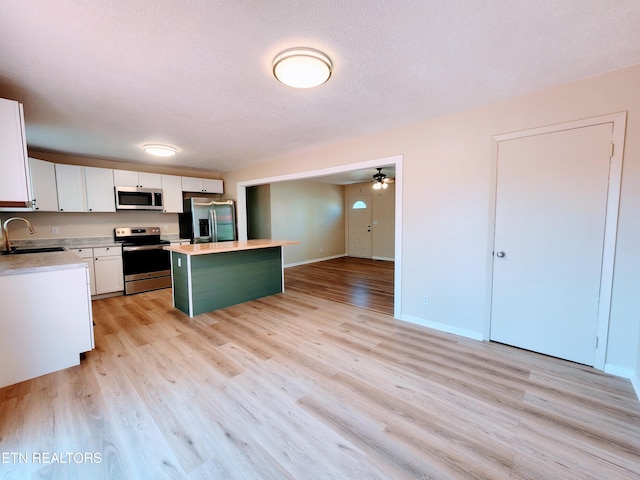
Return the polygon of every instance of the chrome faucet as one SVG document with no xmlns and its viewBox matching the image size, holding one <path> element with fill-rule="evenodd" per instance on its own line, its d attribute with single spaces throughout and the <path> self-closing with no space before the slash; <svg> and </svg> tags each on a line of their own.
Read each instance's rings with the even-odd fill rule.
<svg viewBox="0 0 640 480">
<path fill-rule="evenodd" d="M 4 221 L 2 226 L 2 230 L 4 235 L 5 241 L 6 251 L 8 252 L 16 248 L 11 244 L 9 237 L 8 230 L 8 224 L 12 221 L 16 220 L 20 220 L 26 223 L 29 230 L 31 234 L 35 234 L 36 231 L 28 220 L 24 218 L 20 217 L 11 217 Z"/>
</svg>

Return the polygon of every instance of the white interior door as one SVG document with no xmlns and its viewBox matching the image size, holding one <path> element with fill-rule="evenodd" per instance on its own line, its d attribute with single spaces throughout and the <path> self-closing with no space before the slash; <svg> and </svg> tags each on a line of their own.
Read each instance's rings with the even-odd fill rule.
<svg viewBox="0 0 640 480">
<path fill-rule="evenodd" d="M 356 196 L 349 196 L 349 221 L 348 244 L 348 255 L 353 257 L 372 258 L 371 231 L 371 195 L 358 195 Z"/>
<path fill-rule="evenodd" d="M 492 305 L 490 339 L 500 342 L 589 365 L 594 365 L 597 334 L 612 138 L 612 123 L 604 123 L 498 142 L 497 190 Z"/>
</svg>

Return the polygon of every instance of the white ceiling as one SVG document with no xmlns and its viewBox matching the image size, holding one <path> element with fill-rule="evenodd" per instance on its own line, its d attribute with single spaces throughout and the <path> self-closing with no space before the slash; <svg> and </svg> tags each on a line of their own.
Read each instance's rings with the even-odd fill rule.
<svg viewBox="0 0 640 480">
<path fill-rule="evenodd" d="M 108 0 L 3 0 L 0 15 L 0 96 L 24 103 L 28 145 L 34 149 L 128 161 L 224 171 L 268 160 L 276 156 L 336 142 L 550 87 L 640 63 L 640 0 L 348 0 L 301 1 L 297 0 L 134 0 L 129 2 Z M 308 46 L 324 51 L 334 62 L 334 73 L 329 82 L 312 90 L 296 90 L 279 84 L 271 74 L 271 61 L 279 51 L 294 46 Z M 178 147 L 178 156 L 160 161 L 141 152 L 145 143 L 166 143 Z"/>
</svg>

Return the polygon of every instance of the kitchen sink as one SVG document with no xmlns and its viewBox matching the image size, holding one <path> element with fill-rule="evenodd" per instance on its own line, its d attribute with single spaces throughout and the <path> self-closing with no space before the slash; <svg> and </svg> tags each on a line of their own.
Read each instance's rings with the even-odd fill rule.
<svg viewBox="0 0 640 480">
<path fill-rule="evenodd" d="M 39 253 L 56 252 L 60 252 L 65 251 L 65 247 L 41 247 L 39 248 L 30 248 L 18 249 L 10 251 L 1 251 L 0 255 L 15 255 L 20 254 Z"/>
</svg>

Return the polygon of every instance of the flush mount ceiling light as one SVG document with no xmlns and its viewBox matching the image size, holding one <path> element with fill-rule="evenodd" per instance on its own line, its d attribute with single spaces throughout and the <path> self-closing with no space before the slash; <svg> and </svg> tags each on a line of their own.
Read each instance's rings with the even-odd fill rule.
<svg viewBox="0 0 640 480">
<path fill-rule="evenodd" d="M 377 173 L 373 175 L 374 181 L 374 183 L 372 187 L 374 190 L 386 189 L 388 188 L 388 184 L 386 182 L 386 174 L 381 173 L 382 168 L 377 168 L 378 172 Z"/>
<path fill-rule="evenodd" d="M 177 153 L 177 149 L 174 147 L 166 145 L 152 144 L 148 144 L 143 147 L 145 152 L 151 155 L 162 157 L 167 157 L 175 155 Z"/>
<path fill-rule="evenodd" d="M 328 56 L 321 52 L 310 48 L 298 47 L 284 50 L 276 56 L 273 61 L 273 72 L 275 77 L 284 84 L 293 87 L 302 89 L 315 87 L 324 83 L 330 78 L 332 71 L 332 63 Z"/>
</svg>

